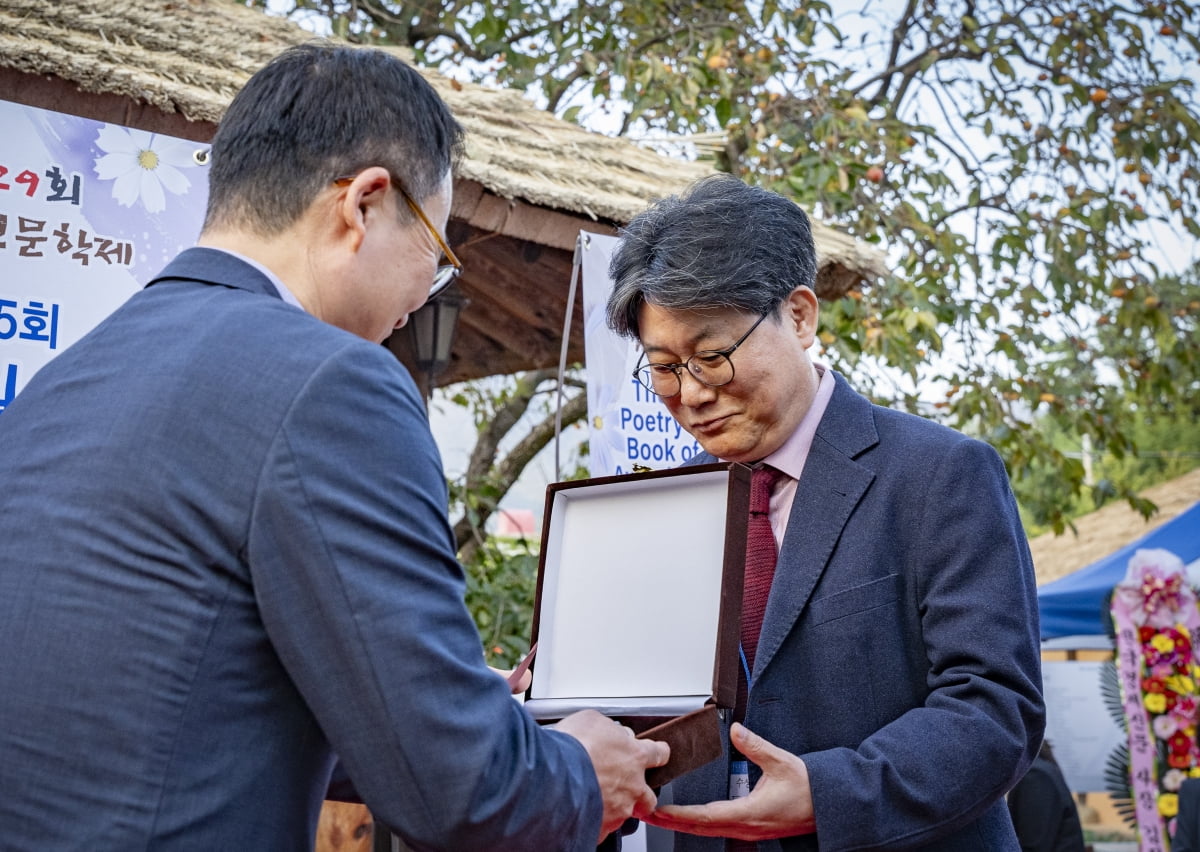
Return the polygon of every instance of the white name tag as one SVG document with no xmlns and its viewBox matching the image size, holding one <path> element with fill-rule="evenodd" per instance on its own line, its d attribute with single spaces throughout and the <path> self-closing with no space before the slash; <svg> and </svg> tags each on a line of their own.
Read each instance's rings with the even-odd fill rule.
<svg viewBox="0 0 1200 852">
<path fill-rule="evenodd" d="M 738 799 L 749 795 L 750 789 L 748 763 L 745 759 L 731 762 L 729 788 L 729 800 Z"/>
</svg>

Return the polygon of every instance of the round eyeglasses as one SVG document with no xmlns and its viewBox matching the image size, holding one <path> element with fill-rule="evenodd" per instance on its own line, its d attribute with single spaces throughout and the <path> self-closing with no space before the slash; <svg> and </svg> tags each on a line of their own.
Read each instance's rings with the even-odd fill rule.
<svg viewBox="0 0 1200 852">
<path fill-rule="evenodd" d="M 730 383 L 735 375 L 735 369 L 730 356 L 775 309 L 771 309 L 761 315 L 755 323 L 732 345 L 722 350 L 704 350 L 694 353 L 683 363 L 649 363 L 642 365 L 643 353 L 632 375 L 642 386 L 659 397 L 670 398 L 680 393 L 682 389 L 682 373 L 684 369 L 697 381 L 708 387 L 719 387 Z"/>
</svg>

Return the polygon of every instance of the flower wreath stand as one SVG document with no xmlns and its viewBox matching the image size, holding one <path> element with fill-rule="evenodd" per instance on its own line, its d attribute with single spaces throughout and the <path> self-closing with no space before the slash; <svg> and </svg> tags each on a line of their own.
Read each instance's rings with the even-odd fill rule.
<svg viewBox="0 0 1200 852">
<path fill-rule="evenodd" d="M 1178 557 L 1166 550 L 1137 550 L 1131 559 L 1125 578 L 1114 588 L 1111 610 L 1115 631 L 1116 663 L 1128 737 L 1129 787 L 1138 830 L 1140 852 L 1164 852 L 1169 849 L 1178 807 L 1178 789 L 1187 776 L 1200 776 L 1200 751 L 1196 739 L 1199 667 L 1193 640 L 1200 636 L 1200 612 L 1195 594 L 1188 584 L 1184 566 Z"/>
</svg>

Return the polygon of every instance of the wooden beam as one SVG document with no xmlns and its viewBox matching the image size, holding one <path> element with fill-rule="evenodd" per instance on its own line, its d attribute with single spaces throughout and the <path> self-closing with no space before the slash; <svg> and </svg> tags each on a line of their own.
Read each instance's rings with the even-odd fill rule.
<svg viewBox="0 0 1200 852">
<path fill-rule="evenodd" d="M 595 220 L 576 214 L 537 206 L 518 199 L 506 199 L 491 193 L 475 181 L 457 179 L 454 184 L 454 195 L 451 217 L 469 225 L 478 232 L 504 235 L 567 251 L 573 251 L 580 230 L 604 234 L 615 234 L 617 230 L 613 223 Z"/>
<path fill-rule="evenodd" d="M 453 241 L 465 267 L 458 286 L 469 301 L 461 316 L 451 364 L 435 381 L 440 385 L 482 376 L 558 365 L 563 321 L 572 268 L 573 253 L 502 235 L 486 233 L 461 225 Z M 581 300 L 577 300 L 572 326 L 569 360 L 583 360 L 583 320 Z"/>
<path fill-rule="evenodd" d="M 25 105 L 124 126 L 201 142 L 210 142 L 216 131 L 216 124 L 209 122 L 192 122 L 180 113 L 165 113 L 145 103 L 121 95 L 85 92 L 72 83 L 55 76 L 26 74 L 7 67 L 0 67 L 0 99 Z"/>
</svg>

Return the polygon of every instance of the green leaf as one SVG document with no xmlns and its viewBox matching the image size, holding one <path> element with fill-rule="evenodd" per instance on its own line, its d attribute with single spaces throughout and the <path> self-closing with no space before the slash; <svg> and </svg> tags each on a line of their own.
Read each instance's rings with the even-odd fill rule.
<svg viewBox="0 0 1200 852">
<path fill-rule="evenodd" d="M 722 97 L 715 102 L 714 107 L 714 114 L 718 125 L 723 127 L 729 123 L 732 113 L 732 106 L 729 97 Z"/>
</svg>

